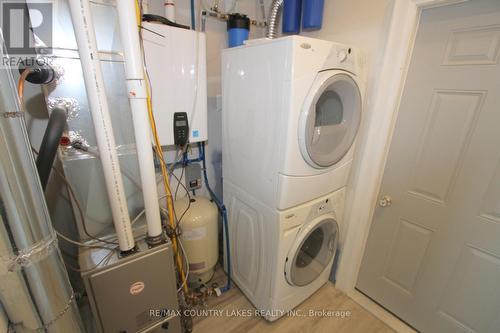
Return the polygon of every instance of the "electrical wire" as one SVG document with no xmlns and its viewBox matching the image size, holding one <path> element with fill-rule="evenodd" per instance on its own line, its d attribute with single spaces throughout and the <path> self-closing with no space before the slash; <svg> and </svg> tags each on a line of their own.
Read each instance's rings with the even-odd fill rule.
<svg viewBox="0 0 500 333">
<path fill-rule="evenodd" d="M 187 252 L 186 252 L 181 240 L 179 240 L 179 244 L 183 253 L 186 267 L 186 273 L 185 278 L 182 282 L 180 286 L 177 291 L 178 294 L 183 288 L 187 288 L 187 284 L 188 278 L 190 273 L 189 262 L 187 255 Z"/>
<path fill-rule="evenodd" d="M 115 245 L 118 244 L 115 242 L 111 242 L 97 237 L 90 234 L 87 228 L 86 221 L 81 204 L 77 198 L 73 187 L 69 182 L 64 174 L 55 167 L 53 165 L 52 168 L 61 179 L 62 179 L 66 186 L 68 191 L 76 206 L 79 213 L 82 224 L 83 229 L 86 236 L 92 239 L 103 243 Z M 35 152 L 37 151 L 33 149 Z"/>
<path fill-rule="evenodd" d="M 178 180 L 174 194 L 174 200 L 177 200 L 177 197 L 178 191 L 182 182 L 182 179 L 184 175 L 185 170 L 185 166 L 183 164 L 182 168 L 181 173 Z"/>
<path fill-rule="evenodd" d="M 77 241 L 74 240 L 68 237 L 56 230 L 56 235 L 67 242 L 80 247 L 93 248 L 107 249 L 111 249 L 110 247 L 102 246 L 100 245 L 88 244 Z"/>
<path fill-rule="evenodd" d="M 174 205 L 174 210 L 173 210 L 176 223 L 175 226 L 174 231 L 177 236 L 181 235 L 180 234 L 180 225 L 183 218 L 187 212 L 190 208 L 192 199 L 189 191 L 182 181 L 182 177 L 186 164 L 183 160 L 182 169 L 183 169 L 180 178 L 175 175 L 174 170 L 175 166 L 177 163 L 180 156 L 184 156 L 184 154 L 187 154 L 188 144 L 180 150 L 178 149 L 176 153 L 176 157 L 169 171 L 169 175 L 175 178 L 177 182 L 177 186 L 174 197 L 176 197 L 178 186 L 181 185 L 185 191 L 188 198 L 188 204 L 186 208 L 181 215 L 179 219 Z"/>
<path fill-rule="evenodd" d="M 111 251 L 105 256 L 102 257 L 100 261 L 93 266 L 93 267 L 86 269 L 77 268 L 69 264 L 65 261 L 65 265 L 71 270 L 81 273 L 86 273 L 94 270 L 100 266 L 102 264 L 109 261 L 109 260 L 115 252 L 116 253 L 117 248 L 109 248 L 107 249 Z"/>
<path fill-rule="evenodd" d="M 172 194 L 170 188 L 168 173 L 165 161 L 163 155 L 152 108 L 152 89 L 148 72 L 146 67 L 144 66 L 145 77 L 146 81 L 147 102 L 148 114 L 153 135 L 156 153 L 160 161 L 160 165 L 166 196 L 167 206 L 170 226 L 175 229 L 173 207 Z M 182 259 L 179 253 L 177 237 L 171 237 L 172 246 L 175 256 L 176 265 L 179 272 L 181 282 L 185 280 L 185 276 L 182 263 Z M 142 17 L 141 8 L 138 1 L 135 1 L 137 25 L 140 26 Z M 141 51 L 145 65 L 145 56 L 143 40 L 141 35 L 139 35 L 141 46 Z M 185 283 L 183 288 L 185 292 L 189 291 Z"/>
<path fill-rule="evenodd" d="M 65 184 L 71 197 L 72 198 L 79 213 L 82 224 L 83 230 L 86 236 L 97 241 L 108 244 L 116 245 L 118 242 L 111 242 L 100 238 L 93 235 L 89 232 L 87 227 L 86 220 L 81 204 L 77 198 L 73 187 L 64 174 L 55 167 L 53 165 L 52 168 Z"/>
<path fill-rule="evenodd" d="M 100 155 L 99 152 L 93 151 L 92 151 L 78 142 L 76 142 L 71 144 L 71 147 L 82 152 L 82 153 L 86 153 L 96 158 L 100 159 Z M 138 183 L 133 175 L 132 175 L 126 170 L 121 166 L 120 165 L 120 169 L 121 173 L 125 175 L 132 183 L 138 190 L 142 191 L 142 189 L 141 184 Z"/>
<path fill-rule="evenodd" d="M 18 83 L 17 89 L 18 91 L 18 95 L 21 107 L 22 108 L 24 109 L 24 89 L 26 78 L 33 72 L 31 69 L 27 68 L 25 69 L 24 69 L 19 78 Z"/>
</svg>

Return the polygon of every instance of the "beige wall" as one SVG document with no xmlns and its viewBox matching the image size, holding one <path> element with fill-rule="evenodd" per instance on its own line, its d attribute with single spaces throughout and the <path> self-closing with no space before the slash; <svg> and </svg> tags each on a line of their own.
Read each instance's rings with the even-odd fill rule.
<svg viewBox="0 0 500 333">
<path fill-rule="evenodd" d="M 321 30 L 302 34 L 307 36 L 334 41 L 342 43 L 350 44 L 363 50 L 367 60 L 369 76 L 373 77 L 373 71 L 378 63 L 379 57 L 384 48 L 388 22 L 392 7 L 393 0 L 325 0 L 325 8 L 323 26 Z"/>
<path fill-rule="evenodd" d="M 356 145 L 361 148 L 365 143 L 365 135 L 371 122 L 377 120 L 372 118 L 370 113 L 373 97 L 378 87 L 378 75 L 381 63 L 385 54 L 385 47 L 394 0 L 325 0 L 325 16 L 322 30 L 303 34 L 308 36 L 350 44 L 362 50 L 366 59 L 366 88 L 362 121 Z M 352 205 L 353 187 L 348 185 L 344 221 L 344 232 L 341 236 L 341 247 L 343 247 L 345 237 L 349 228 L 348 217 Z M 359 175 L 360 148 L 355 153 L 351 174 L 350 184 Z"/>
</svg>

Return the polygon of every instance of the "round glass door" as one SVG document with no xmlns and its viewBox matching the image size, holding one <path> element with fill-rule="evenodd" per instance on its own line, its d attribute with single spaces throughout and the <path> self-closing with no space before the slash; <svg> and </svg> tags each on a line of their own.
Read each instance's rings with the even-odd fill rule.
<svg viewBox="0 0 500 333">
<path fill-rule="evenodd" d="M 306 235 L 300 235 L 298 246 L 292 247 L 292 251 L 287 259 L 286 276 L 289 283 L 298 286 L 304 286 L 314 281 L 329 265 L 332 261 L 336 251 L 338 240 L 338 226 L 336 222 L 333 218 L 327 218 L 321 220 L 312 227 L 302 232 Z"/>
<path fill-rule="evenodd" d="M 306 99 L 301 120 L 301 128 L 299 132 L 302 154 L 308 163 L 314 167 L 322 168 L 331 166 L 339 162 L 352 146 L 359 128 L 362 106 L 360 90 L 358 86 L 351 76 L 337 71 L 332 75 L 331 71 L 321 72 L 311 90 L 315 94 Z"/>
</svg>

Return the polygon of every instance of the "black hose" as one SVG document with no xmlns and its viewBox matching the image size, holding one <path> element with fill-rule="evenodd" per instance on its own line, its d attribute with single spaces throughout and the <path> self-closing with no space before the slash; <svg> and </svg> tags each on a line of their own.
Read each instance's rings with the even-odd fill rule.
<svg viewBox="0 0 500 333">
<path fill-rule="evenodd" d="M 55 107 L 52 111 L 43 137 L 38 156 L 36 160 L 36 164 L 43 190 L 45 190 L 47 185 L 56 154 L 60 143 L 61 137 L 65 128 L 67 118 L 65 109 L 60 107 Z"/>
</svg>

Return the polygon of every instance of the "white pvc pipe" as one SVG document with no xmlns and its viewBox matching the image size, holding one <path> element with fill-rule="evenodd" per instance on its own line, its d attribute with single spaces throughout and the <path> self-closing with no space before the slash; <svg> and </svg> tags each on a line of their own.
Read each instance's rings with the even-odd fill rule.
<svg viewBox="0 0 500 333">
<path fill-rule="evenodd" d="M 173 22 L 177 21 L 176 20 L 175 18 L 176 14 L 175 5 L 175 0 L 166 0 L 164 1 L 165 13 L 165 17 L 169 20 Z"/>
<path fill-rule="evenodd" d="M 161 236 L 163 232 L 161 223 L 155 172 L 152 149 L 151 134 L 151 127 L 148 114 L 146 87 L 146 82 L 144 78 L 144 64 L 139 37 L 135 7 L 135 0 L 121 0 L 117 2 L 117 7 L 119 22 L 120 35 L 122 43 L 125 62 L 125 72 L 126 76 L 128 93 L 133 120 L 138 158 L 140 170 L 148 232 L 149 238 L 155 238 Z"/>
<path fill-rule="evenodd" d="M 78 45 L 87 95 L 93 122 L 108 195 L 120 250 L 124 252 L 132 250 L 135 246 L 120 168 L 109 110 L 99 58 L 94 27 L 88 0 L 69 0 L 70 8 L 76 40 Z"/>
<path fill-rule="evenodd" d="M 145 14 L 150 14 L 150 6 L 149 1 L 151 0 L 143 0 L 142 3 L 142 13 Z"/>
</svg>

